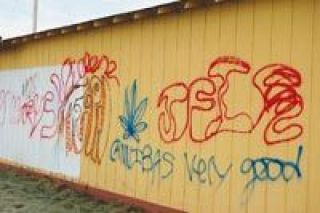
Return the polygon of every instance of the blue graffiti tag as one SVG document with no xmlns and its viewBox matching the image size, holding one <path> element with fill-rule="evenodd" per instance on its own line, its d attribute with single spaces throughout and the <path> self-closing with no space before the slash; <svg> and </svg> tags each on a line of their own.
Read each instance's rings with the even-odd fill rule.
<svg viewBox="0 0 320 213">
<path fill-rule="evenodd" d="M 122 127 L 124 131 L 123 135 L 123 139 L 127 139 L 134 138 L 136 142 L 140 141 L 139 133 L 142 133 L 147 127 L 148 126 L 146 122 L 142 121 L 142 119 L 146 109 L 148 100 L 146 97 L 137 105 L 137 85 L 136 80 L 135 80 L 131 88 L 130 95 L 128 92 L 128 87 L 125 92 L 124 114 L 120 116 L 119 117 L 120 122 Z"/>
<path fill-rule="evenodd" d="M 161 179 L 165 179 L 169 177 L 173 173 L 174 167 L 175 156 L 168 152 L 164 152 L 159 149 L 154 148 L 147 144 L 140 148 L 136 146 L 138 145 L 131 146 L 123 141 L 116 139 L 112 144 L 110 151 L 110 160 L 113 162 L 118 162 L 122 165 L 129 170 L 135 167 L 140 168 L 142 172 L 151 173 L 154 175 L 157 173 L 160 175 Z"/>
<path fill-rule="evenodd" d="M 198 155 L 193 155 L 192 160 L 189 159 L 188 153 L 184 153 L 185 162 L 188 175 L 190 182 L 194 181 L 194 177 L 195 177 L 195 181 L 201 184 L 207 184 L 212 185 L 212 180 L 215 176 L 219 178 L 219 182 L 221 182 L 226 178 L 232 167 L 232 164 L 230 163 L 227 168 L 223 171 L 221 171 L 218 167 L 214 156 L 212 156 L 207 160 L 197 156 Z"/>
<path fill-rule="evenodd" d="M 254 186 L 257 181 L 276 181 L 280 179 L 285 180 L 283 181 L 288 182 L 296 176 L 296 178 L 302 178 L 302 172 L 300 166 L 300 162 L 303 151 L 303 146 L 299 145 L 297 156 L 295 161 L 291 161 L 275 158 L 268 157 L 264 157 L 256 159 L 246 158 L 242 163 L 240 170 L 242 174 L 250 174 L 251 176 L 250 180 L 247 182 L 246 187 L 247 189 Z"/>
</svg>

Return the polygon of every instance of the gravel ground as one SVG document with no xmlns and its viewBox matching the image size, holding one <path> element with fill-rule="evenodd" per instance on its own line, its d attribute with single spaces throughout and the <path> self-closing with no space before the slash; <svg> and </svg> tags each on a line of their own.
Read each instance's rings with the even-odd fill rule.
<svg viewBox="0 0 320 213">
<path fill-rule="evenodd" d="M 96 200 L 88 196 L 81 194 L 69 189 L 58 187 L 48 179 L 36 179 L 29 176 L 19 176 L 11 171 L 4 172 L 0 170 L 0 212 L 7 213 L 44 213 L 63 213 L 110 212 L 116 213 L 129 212 L 131 213 L 143 211 L 134 207 L 113 202 L 108 203 Z"/>
</svg>

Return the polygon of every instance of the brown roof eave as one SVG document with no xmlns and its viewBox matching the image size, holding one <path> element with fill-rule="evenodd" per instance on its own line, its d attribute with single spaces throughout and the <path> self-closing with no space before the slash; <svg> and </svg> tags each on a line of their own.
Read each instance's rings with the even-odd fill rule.
<svg viewBox="0 0 320 213">
<path fill-rule="evenodd" d="M 66 34 L 72 32 L 87 30 L 120 23 L 128 21 L 132 21 L 153 16 L 161 15 L 165 14 L 176 13 L 191 9 L 208 6 L 225 1 L 227 0 L 182 0 L 170 3 L 149 8 L 128 12 L 91 20 L 88 21 L 61 27 L 57 28 L 50 29 L 43 31 L 25 35 L 2 40 L 0 36 L 0 51 L 6 49 L 11 48 L 17 45 L 31 41 L 53 36 Z"/>
</svg>

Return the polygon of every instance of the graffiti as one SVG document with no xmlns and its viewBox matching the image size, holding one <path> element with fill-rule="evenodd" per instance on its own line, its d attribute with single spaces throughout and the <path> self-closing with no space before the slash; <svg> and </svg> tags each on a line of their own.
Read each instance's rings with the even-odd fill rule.
<svg viewBox="0 0 320 213">
<path fill-rule="evenodd" d="M 84 149 L 85 155 L 90 157 L 93 162 L 100 164 L 102 156 L 107 148 L 103 148 L 102 154 L 100 150 L 100 141 L 102 141 L 102 132 L 105 125 L 105 110 L 107 102 L 106 100 L 107 94 L 104 80 L 94 75 L 87 77 L 84 86 L 84 94 L 80 94 L 80 96 L 75 96 L 66 106 L 64 116 L 63 123 L 60 123 L 60 131 L 64 130 L 63 136 L 64 134 L 66 137 L 66 148 L 68 152 L 79 153 Z"/>
<path fill-rule="evenodd" d="M 200 183 L 200 184 L 204 184 L 208 183 L 210 185 L 214 184 L 213 183 L 213 178 L 216 177 L 219 179 L 219 182 L 223 181 L 227 176 L 232 168 L 232 164 L 230 163 L 228 167 L 223 172 L 218 168 L 215 157 L 213 156 L 212 156 L 207 160 L 204 159 L 195 155 L 190 160 L 188 154 L 189 153 L 184 153 L 184 157 L 187 171 L 190 182 L 194 181 L 194 177 L 196 177 L 196 181 Z"/>
<path fill-rule="evenodd" d="M 22 123 L 25 124 L 29 124 L 31 127 L 30 134 L 29 132 L 29 137 L 35 136 L 34 135 L 37 129 L 39 129 L 41 139 L 42 138 L 51 138 L 51 136 L 46 134 L 46 130 L 51 128 L 51 126 L 55 124 L 53 124 L 49 125 L 42 122 L 46 116 L 47 119 L 52 115 L 54 120 L 55 114 L 55 113 L 53 109 L 49 107 L 49 104 L 53 102 L 54 96 L 52 92 L 48 91 L 42 97 L 37 93 L 36 93 L 32 96 L 31 96 L 26 100 L 24 100 L 21 106 Z"/>
<path fill-rule="evenodd" d="M 37 76 L 38 78 L 37 74 L 35 74 L 31 76 L 26 79 L 25 80 L 22 86 L 22 96 L 25 97 L 31 96 L 37 91 L 36 84 Z"/>
<path fill-rule="evenodd" d="M 32 143 L 32 149 L 43 151 L 36 160 L 28 151 L 19 155 L 12 151 L 8 156 L 13 159 L 19 157 L 20 163 L 25 161 L 32 166 L 42 168 L 76 177 L 80 176 L 80 157 L 100 166 L 105 156 L 107 161 L 126 170 L 134 170 L 140 173 L 151 175 L 153 183 L 155 178 L 168 181 L 180 169 L 186 181 L 203 187 L 223 184 L 231 174 L 236 162 L 225 162 L 221 165 L 215 156 L 201 156 L 197 153 L 191 154 L 182 150 L 181 155 L 155 147 L 151 144 L 143 144 L 144 133 L 149 127 L 149 122 L 144 118 L 150 97 L 138 96 L 138 84 L 136 79 L 124 89 L 123 100 L 116 100 L 123 105 L 123 112 L 115 117 L 121 129 L 120 136 L 110 139 L 113 122 L 114 87 L 117 91 L 121 85 L 117 73 L 118 66 L 116 61 L 105 55 L 100 56 L 85 53 L 81 58 L 68 57 L 56 68 L 47 67 L 47 72 L 33 72 L 21 75 L 22 86 L 16 87 L 4 84 L 6 80 L 0 79 L 3 84 L 0 94 L 0 129 L 4 138 L 15 137 L 13 141 L 17 146 L 22 134 L 27 135 L 30 142 L 53 142 L 51 143 Z M 210 64 L 206 76 L 197 77 L 188 82 L 176 82 L 165 87 L 160 93 L 157 103 L 158 113 L 157 124 L 161 140 L 167 144 L 190 138 L 193 143 L 201 143 L 214 140 L 215 136 L 225 133 L 248 134 L 261 130 L 262 134 L 260 141 L 268 145 L 272 145 L 297 141 L 303 134 L 303 126 L 299 120 L 304 110 L 304 103 L 299 91 L 303 81 L 298 70 L 283 64 L 270 64 L 253 72 L 250 64 L 236 57 L 219 57 Z M 245 180 L 245 189 L 253 189 L 257 183 L 278 181 L 287 182 L 302 178 L 301 162 L 303 153 L 303 146 L 299 146 L 294 160 L 275 157 L 262 157 L 242 159 L 238 167 Z M 231 92 L 237 79 L 247 80 L 255 105 L 252 109 L 241 108 L 229 101 L 239 94 Z M 18 136 L 6 134 L 6 131 L 16 127 L 24 127 L 17 128 Z M 50 160 L 41 161 L 47 153 Z M 177 168 L 178 159 L 182 166 Z M 9 73 L 7 79 L 13 78 Z"/>
<path fill-rule="evenodd" d="M 106 122 L 105 116 L 106 114 L 106 104 L 109 102 L 109 109 L 111 109 L 111 95 L 106 92 L 105 82 L 94 75 L 90 80 L 90 82 L 85 92 L 85 100 L 84 105 L 85 111 L 82 115 L 81 119 L 82 125 L 80 125 L 80 129 L 84 140 L 86 142 L 85 147 L 85 153 L 87 156 L 91 156 L 91 159 L 99 164 L 101 163 L 101 159 L 104 154 L 106 150 L 106 143 L 100 152 L 100 144 L 102 140 L 102 132 Z M 110 97 L 109 101 L 106 100 L 109 95 Z M 110 127 L 106 128 L 108 132 Z M 108 120 L 109 124 L 110 126 L 110 120 Z"/>
<path fill-rule="evenodd" d="M 123 141 L 117 138 L 113 143 L 111 147 L 109 155 L 112 162 L 120 162 L 126 168 L 130 170 L 136 166 L 143 172 L 152 173 L 153 177 L 158 172 L 161 178 L 161 179 L 165 179 L 169 177 L 173 173 L 175 157 L 174 155 L 168 152 L 163 152 L 159 149 L 153 149 L 150 145 L 146 144 L 141 148 L 134 146 L 134 147 L 127 144 Z"/>
<path fill-rule="evenodd" d="M 293 141 L 301 136 L 303 132 L 303 128 L 301 124 L 291 122 L 302 114 L 304 106 L 303 101 L 297 90 L 301 85 L 301 77 L 298 71 L 288 66 L 280 64 L 274 64 L 266 66 L 257 71 L 252 78 L 249 76 L 251 67 L 248 63 L 235 57 L 219 57 L 210 64 L 207 76 L 194 79 L 188 84 L 182 82 L 178 82 L 168 86 L 161 91 L 158 101 L 157 106 L 160 110 L 158 121 L 158 128 L 161 139 L 166 143 L 172 143 L 177 141 L 187 134 L 193 142 L 198 143 L 206 142 L 218 134 L 226 132 L 235 133 L 252 133 L 255 128 L 259 125 L 264 117 L 271 114 L 271 119 L 267 124 L 264 131 L 264 142 L 268 145 L 270 145 Z M 241 76 L 240 75 L 248 76 L 253 85 L 261 95 L 262 105 L 258 116 L 254 116 L 245 111 L 240 111 L 236 113 L 230 113 L 230 106 L 234 107 L 236 105 L 229 105 L 227 99 L 228 91 L 230 87 L 231 77 Z M 200 116 L 203 116 L 205 125 L 200 128 L 194 128 L 195 124 L 195 119 Z M 232 123 L 238 123 L 242 125 L 232 125 Z M 177 116 L 180 115 L 179 122 Z"/>
<path fill-rule="evenodd" d="M 120 123 L 124 131 L 123 138 L 124 139 L 134 138 L 136 142 L 140 141 L 139 133 L 142 133 L 147 127 L 148 126 L 146 122 L 142 121 L 142 119 L 146 109 L 148 100 L 149 99 L 145 98 L 138 104 L 137 103 L 137 90 L 136 79 L 133 84 L 129 96 L 128 90 L 127 88 L 125 92 L 124 115 L 120 116 L 119 115 Z"/>
<path fill-rule="evenodd" d="M 30 129 L 28 132 L 30 138 L 50 139 L 57 138 L 63 138 L 65 142 L 66 153 L 72 153 L 79 154 L 83 151 L 94 162 L 100 164 L 102 156 L 106 150 L 106 144 L 101 150 L 102 133 L 103 129 L 109 129 L 110 124 L 107 120 L 111 115 L 111 104 L 112 100 L 111 93 L 111 88 L 114 81 L 118 87 L 121 83 L 116 75 L 117 63 L 110 58 L 104 55 L 100 56 L 92 55 L 86 53 L 79 59 L 68 58 L 64 60 L 59 70 L 51 71 L 48 79 L 38 79 L 38 73 L 34 73 L 30 76 L 26 77 L 22 86 L 21 94 L 14 94 L 18 92 L 3 90 L 0 93 L 0 121 L 2 126 L 8 121 L 14 125 L 23 125 Z M 41 81 L 48 80 L 50 84 L 44 85 Z"/>
<path fill-rule="evenodd" d="M 115 74 L 115 73 L 117 69 L 117 65 L 116 61 L 113 60 L 108 57 L 109 56 L 103 55 L 99 58 L 98 56 L 94 55 L 90 55 L 89 53 L 85 53 L 84 57 L 83 57 L 79 60 L 79 64 L 84 66 L 84 71 L 86 74 L 91 73 L 95 73 L 102 68 L 103 76 L 106 79 L 111 79 L 115 80 L 118 86 L 120 86 L 120 82 L 118 78 Z M 72 63 L 75 62 L 71 59 L 70 58 L 66 59 Z"/>
<path fill-rule="evenodd" d="M 115 61 L 104 55 L 100 57 L 86 53 L 82 58 L 77 61 L 70 58 L 66 59 L 63 64 L 60 78 L 56 76 L 52 76 L 51 80 L 54 84 L 57 94 L 59 94 L 60 106 L 58 112 L 59 133 L 66 137 L 66 151 L 80 154 L 84 148 L 85 155 L 89 157 L 94 163 L 101 164 L 101 160 L 106 150 L 106 143 L 101 150 L 102 132 L 106 126 L 106 115 L 111 116 L 112 104 L 110 80 L 114 80 L 119 87 L 120 83 L 115 73 L 117 66 Z M 108 128 L 108 132 L 110 128 L 110 122 L 108 122 Z M 63 79 L 64 75 L 68 78 Z M 108 114 L 105 110 L 109 109 Z M 66 71 L 69 73 L 67 76 Z"/>
<path fill-rule="evenodd" d="M 301 136 L 303 132 L 303 128 L 301 124 L 290 122 L 294 119 L 298 117 L 302 114 L 304 108 L 303 97 L 296 91 L 301 85 L 301 77 L 298 71 L 285 65 L 279 64 L 273 64 L 264 67 L 257 72 L 254 76 L 254 85 L 259 91 L 264 101 L 264 106 L 256 122 L 259 123 L 263 116 L 271 111 L 274 113 L 270 121 L 269 120 L 264 131 L 264 141 L 268 144 L 274 144 L 293 141 Z"/>
<path fill-rule="evenodd" d="M 130 91 L 126 87 L 124 101 L 124 111 L 123 115 L 119 116 L 119 121 L 124 132 L 123 135 L 123 140 L 119 139 L 114 140 L 109 153 L 110 159 L 113 163 L 117 161 L 126 168 L 130 170 L 135 167 L 139 168 L 143 172 L 152 173 L 152 181 L 158 172 L 162 180 L 168 178 L 173 172 L 175 156 L 168 152 L 163 152 L 159 149 L 154 149 L 148 143 L 141 148 L 128 144 L 132 138 L 137 143 L 141 142 L 139 134 L 143 132 L 147 129 L 148 125 L 143 119 L 144 114 L 147 106 L 148 98 L 146 97 L 142 99 L 138 104 L 137 101 L 137 83 L 135 79 Z"/>
<path fill-rule="evenodd" d="M 294 177 L 298 178 L 302 178 L 302 172 L 300 167 L 300 163 L 303 152 L 303 147 L 300 145 L 298 148 L 297 156 L 295 161 L 289 161 L 277 158 L 265 157 L 260 158 L 256 159 L 246 158 L 242 163 L 239 171 L 243 174 L 250 174 L 250 179 L 246 185 L 246 189 L 254 187 L 257 181 L 263 182 L 264 181 L 273 181 L 282 180 L 286 182 L 291 181 Z"/>
</svg>

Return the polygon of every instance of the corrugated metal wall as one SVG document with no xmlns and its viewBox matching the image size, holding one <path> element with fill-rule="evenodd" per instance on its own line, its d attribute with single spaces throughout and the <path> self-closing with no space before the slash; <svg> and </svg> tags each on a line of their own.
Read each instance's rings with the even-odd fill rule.
<svg viewBox="0 0 320 213">
<path fill-rule="evenodd" d="M 66 127 L 73 124 L 67 117 L 59 118 L 64 125 L 62 134 L 67 151 L 59 150 L 64 154 L 81 152 L 80 182 L 99 188 L 190 212 L 319 212 L 320 176 L 318 161 L 320 150 L 318 122 L 320 118 L 319 107 L 320 52 L 320 0 L 245 0 L 232 1 L 207 8 L 191 10 L 182 13 L 159 16 L 99 29 L 68 34 L 34 41 L 0 52 L 0 70 L 12 71 L 12 83 L 19 88 L 23 86 L 23 82 L 17 82 L 15 76 L 24 70 L 59 65 L 63 67 L 63 62 L 69 58 L 64 68 L 75 71 L 79 65 L 85 73 L 85 78 L 82 107 L 91 109 L 82 111 L 78 126 Z M 79 137 L 83 142 L 76 144 L 75 137 Z M 48 82 L 48 88 L 53 81 L 41 79 Z M 33 143 L 46 143 L 43 139 Z M 27 146 L 35 146 L 31 142 Z"/>
</svg>

